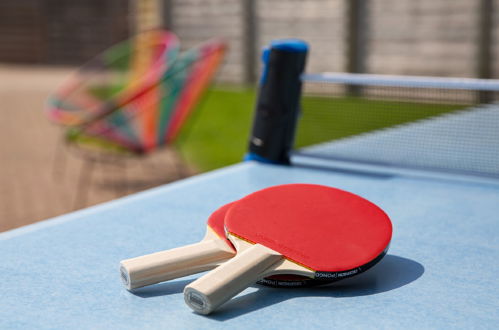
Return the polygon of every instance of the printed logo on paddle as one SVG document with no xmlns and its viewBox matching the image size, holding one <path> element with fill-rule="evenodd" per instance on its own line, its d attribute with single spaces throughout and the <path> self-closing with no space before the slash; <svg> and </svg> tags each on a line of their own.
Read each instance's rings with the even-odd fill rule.
<svg viewBox="0 0 499 330">
<path fill-rule="evenodd" d="M 352 276 L 360 272 L 360 268 L 356 268 L 354 269 L 342 272 L 316 272 L 315 274 L 315 278 L 318 279 L 339 279 L 347 277 Z"/>
</svg>

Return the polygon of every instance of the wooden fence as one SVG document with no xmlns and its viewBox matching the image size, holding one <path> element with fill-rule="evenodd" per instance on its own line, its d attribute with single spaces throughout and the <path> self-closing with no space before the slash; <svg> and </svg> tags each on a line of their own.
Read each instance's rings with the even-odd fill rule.
<svg viewBox="0 0 499 330">
<path fill-rule="evenodd" d="M 223 81 L 241 83 L 255 83 L 260 67 L 260 49 L 272 39 L 293 37 L 307 40 L 312 45 L 308 63 L 308 72 L 334 71 L 441 76 L 499 78 L 499 46 L 499 0 L 241 0 L 147 0 L 160 2 L 163 25 L 178 34 L 185 48 L 215 36 L 223 37 L 229 42 L 230 52 L 220 77 Z M 104 48 L 133 33 L 134 2 L 146 0 L 1 0 L 0 5 L 0 62 L 64 64 L 79 64 Z"/>
</svg>

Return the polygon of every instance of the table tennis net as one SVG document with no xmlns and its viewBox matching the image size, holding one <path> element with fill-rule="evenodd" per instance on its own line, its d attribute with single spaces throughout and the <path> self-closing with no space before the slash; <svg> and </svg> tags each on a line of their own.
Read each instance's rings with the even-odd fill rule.
<svg viewBox="0 0 499 330">
<path fill-rule="evenodd" d="M 322 74 L 308 74 L 303 76 L 303 93 L 300 116 L 295 139 L 295 153 L 304 156 L 385 166 L 445 171 L 499 177 L 499 80 L 389 76 L 363 74 L 326 73 Z"/>
</svg>

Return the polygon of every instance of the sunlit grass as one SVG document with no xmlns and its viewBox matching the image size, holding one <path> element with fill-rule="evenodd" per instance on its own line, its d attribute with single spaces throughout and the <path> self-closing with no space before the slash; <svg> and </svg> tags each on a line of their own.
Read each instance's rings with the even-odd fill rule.
<svg viewBox="0 0 499 330">
<path fill-rule="evenodd" d="M 206 171 L 241 161 L 247 149 L 248 139 L 251 128 L 256 95 L 254 89 L 230 89 L 216 88 L 209 93 L 206 99 L 192 119 L 187 124 L 177 143 L 187 160 L 202 171 Z M 413 121 L 461 109 L 463 105 L 439 104 L 378 100 L 372 100 L 356 97 L 303 97 L 303 110 L 300 117 L 295 146 L 299 147 L 349 136 L 373 130 Z"/>
</svg>

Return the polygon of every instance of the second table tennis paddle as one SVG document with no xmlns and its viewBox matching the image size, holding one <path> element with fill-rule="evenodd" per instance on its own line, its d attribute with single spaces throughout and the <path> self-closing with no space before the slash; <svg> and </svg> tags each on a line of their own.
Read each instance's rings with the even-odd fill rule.
<svg viewBox="0 0 499 330">
<path fill-rule="evenodd" d="M 235 202 L 232 202 L 221 207 L 211 214 L 207 222 L 207 230 L 204 238 L 198 243 L 124 260 L 120 264 L 120 272 L 122 280 L 127 289 L 130 290 L 194 274 L 215 268 L 222 263 L 235 256 L 236 251 L 231 242 L 225 237 L 224 220 L 226 213 Z M 303 275 L 279 275 L 261 279 L 258 283 L 268 286 L 281 287 L 297 287 L 317 285 L 327 283 L 323 281 L 311 280 Z"/>
<path fill-rule="evenodd" d="M 120 261 L 120 271 L 122 280 L 128 290 L 150 285 L 177 278 L 194 274 L 213 269 L 221 263 L 233 257 L 237 253 L 230 242 L 225 237 L 223 222 L 227 209 L 231 206 L 231 202 L 221 207 L 211 214 L 207 222 L 207 230 L 205 236 L 200 242 L 168 250 L 158 252 L 147 255 Z"/>
<path fill-rule="evenodd" d="M 187 304 L 195 311 L 202 314 L 208 314 L 253 283 L 262 278 L 277 274 L 294 274 L 308 277 L 312 279 L 335 281 L 362 273 L 377 263 L 386 254 L 392 233 L 392 225 L 390 219 L 379 207 L 363 198 L 348 192 L 320 185 L 302 184 L 291 184 L 267 188 L 249 195 L 230 207 L 225 218 L 226 234 L 239 252 L 235 257 L 184 288 L 184 297 Z"/>
</svg>

